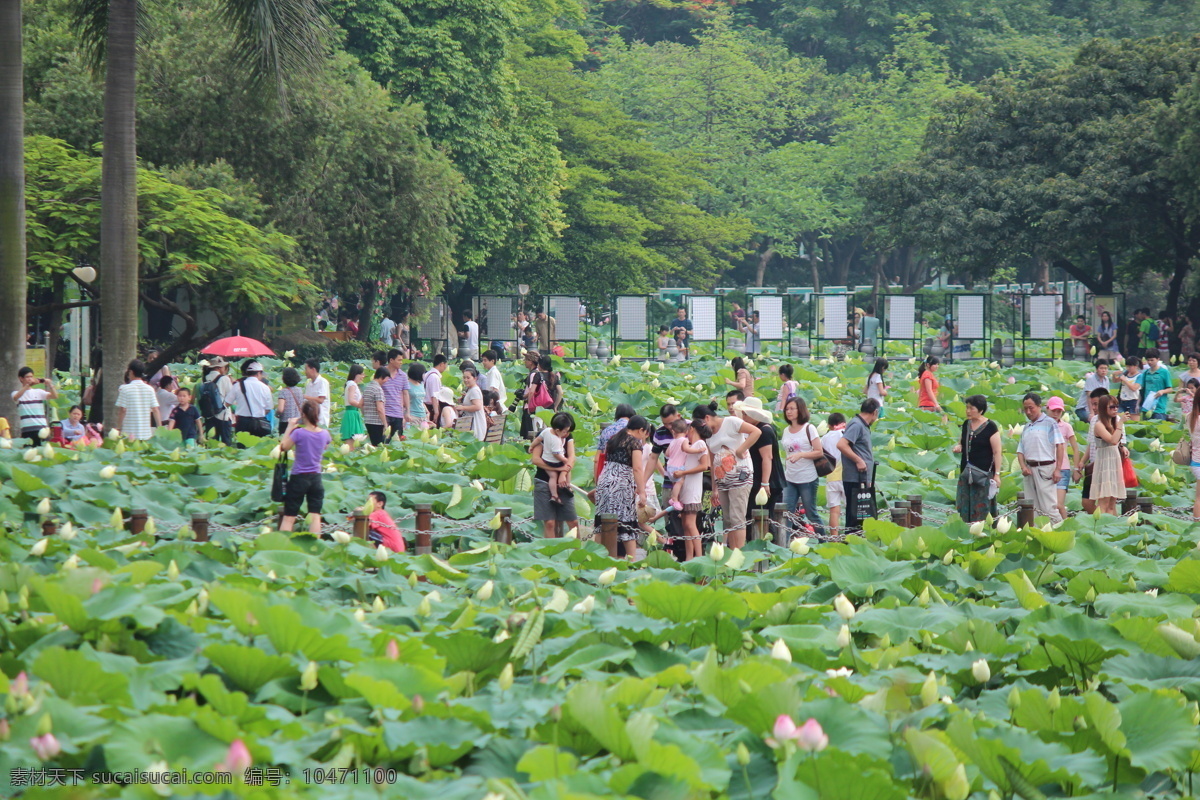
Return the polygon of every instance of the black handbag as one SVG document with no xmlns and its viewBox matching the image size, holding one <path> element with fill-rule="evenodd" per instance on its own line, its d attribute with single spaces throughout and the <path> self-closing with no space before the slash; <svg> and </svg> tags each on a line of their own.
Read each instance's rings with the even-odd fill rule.
<svg viewBox="0 0 1200 800">
<path fill-rule="evenodd" d="M 858 521 L 876 517 L 877 511 L 876 494 L 874 484 L 859 484 L 854 497 L 850 499 L 854 509 L 854 516 Z"/>
<path fill-rule="evenodd" d="M 289 471 L 286 452 L 281 452 L 279 459 L 274 467 L 271 490 L 271 500 L 274 502 L 283 502 L 287 494 L 289 477 Z"/>
<path fill-rule="evenodd" d="M 963 473 L 969 486 L 983 487 L 988 485 L 991 481 L 991 473 L 976 466 L 967 461 Z M 964 451 L 964 460 L 969 459 L 970 450 L 976 432 L 970 429 L 970 422 L 964 422 L 963 427 L 966 444 Z"/>
</svg>

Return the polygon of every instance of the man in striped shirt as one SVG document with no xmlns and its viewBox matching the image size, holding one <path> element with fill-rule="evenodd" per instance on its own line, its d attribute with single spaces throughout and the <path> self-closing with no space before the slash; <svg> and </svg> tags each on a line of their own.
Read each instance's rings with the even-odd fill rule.
<svg viewBox="0 0 1200 800">
<path fill-rule="evenodd" d="M 39 444 L 39 434 L 48 424 L 45 405 L 46 399 L 54 399 L 58 397 L 57 389 L 48 378 L 37 379 L 32 368 L 26 366 L 17 371 L 21 388 L 11 394 L 18 407 L 18 423 L 21 436 L 29 439 L 31 444 L 35 445 Z"/>
<path fill-rule="evenodd" d="M 149 440 L 153 434 L 153 428 L 161 425 L 157 398 L 154 390 L 145 380 L 145 364 L 136 359 L 129 363 L 126 374 L 127 382 L 119 388 L 116 404 L 117 412 L 116 428 L 130 438 L 136 440 Z"/>
<path fill-rule="evenodd" d="M 383 389 L 387 424 L 391 429 L 385 441 L 390 442 L 393 435 L 403 435 L 404 421 L 409 418 L 409 398 L 408 394 L 409 382 L 403 366 L 403 352 L 398 349 L 391 349 L 387 354 L 388 361 L 386 366 L 392 377 L 383 384 Z"/>
</svg>

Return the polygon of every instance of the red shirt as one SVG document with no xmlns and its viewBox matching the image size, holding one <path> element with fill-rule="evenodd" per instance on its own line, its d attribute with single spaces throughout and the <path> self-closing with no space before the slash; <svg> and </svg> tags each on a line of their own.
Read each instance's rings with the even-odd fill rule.
<svg viewBox="0 0 1200 800">
<path fill-rule="evenodd" d="M 401 533 L 385 509 L 377 509 L 368 516 L 370 531 L 379 536 L 384 547 L 395 552 L 402 553 L 406 552 L 405 542 Z"/>
<path fill-rule="evenodd" d="M 940 384 L 932 371 L 927 370 L 920 375 L 918 405 L 921 409 L 933 409 L 937 404 L 937 396 Z M 931 381 L 931 386 L 927 386 L 926 380 Z"/>
</svg>

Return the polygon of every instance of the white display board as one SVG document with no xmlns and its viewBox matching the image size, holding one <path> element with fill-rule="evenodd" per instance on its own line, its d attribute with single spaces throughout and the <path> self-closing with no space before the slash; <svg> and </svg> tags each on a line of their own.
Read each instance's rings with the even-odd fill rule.
<svg viewBox="0 0 1200 800">
<path fill-rule="evenodd" d="M 911 340 L 916 338 L 916 298 L 912 296 L 887 297 L 887 303 L 885 324 L 886 338 L 892 339 Z"/>
<path fill-rule="evenodd" d="M 515 335 L 512 318 L 514 311 L 514 299 L 509 296 L 483 296 L 478 298 L 474 316 L 480 327 L 480 335 L 484 341 L 513 339 Z"/>
<path fill-rule="evenodd" d="M 759 312 L 759 340 L 779 340 L 784 338 L 783 298 L 779 296 L 756 296 L 753 300 L 753 310 Z"/>
<path fill-rule="evenodd" d="M 847 338 L 847 325 L 848 315 L 847 296 L 843 295 L 826 296 L 821 296 L 818 306 L 819 320 L 819 338 L 826 340 L 837 340 Z"/>
<path fill-rule="evenodd" d="M 1052 339 L 1056 337 L 1057 321 L 1057 305 L 1060 299 L 1052 295 L 1033 295 L 1028 297 L 1026 306 L 1028 310 L 1029 338 L 1034 339 Z"/>
<path fill-rule="evenodd" d="M 580 307 L 579 298 L 570 296 L 554 296 L 546 299 L 546 312 L 556 319 L 556 341 L 574 341 L 579 339 L 580 323 L 579 311 Z"/>
<path fill-rule="evenodd" d="M 984 326 L 984 316 L 985 298 L 981 296 L 964 296 L 955 298 L 955 318 L 958 330 L 957 336 L 964 339 L 985 339 Z"/>
<path fill-rule="evenodd" d="M 417 329 L 417 336 L 423 339 L 440 340 L 445 339 L 445 326 L 446 306 L 440 298 L 430 298 L 418 297 L 414 303 L 414 310 L 420 320 Z"/>
<path fill-rule="evenodd" d="M 647 336 L 647 305 L 646 298 L 642 296 L 618 296 L 617 301 L 617 338 L 623 340 L 645 340 Z"/>
<path fill-rule="evenodd" d="M 717 298 L 713 296 L 688 296 L 688 303 L 690 307 L 689 316 L 693 324 L 693 340 L 698 341 L 716 341 L 718 329 L 717 322 Z"/>
</svg>

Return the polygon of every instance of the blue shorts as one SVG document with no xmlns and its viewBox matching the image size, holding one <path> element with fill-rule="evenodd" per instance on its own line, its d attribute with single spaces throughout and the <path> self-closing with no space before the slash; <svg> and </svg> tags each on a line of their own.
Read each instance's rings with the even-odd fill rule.
<svg viewBox="0 0 1200 800">
<path fill-rule="evenodd" d="M 1128 414 L 1136 414 L 1140 413 L 1140 403 L 1137 398 L 1129 400 L 1119 400 L 1119 408 L 1120 412 Z"/>
<path fill-rule="evenodd" d="M 1061 473 L 1060 479 L 1056 485 L 1059 489 L 1067 490 L 1070 488 L 1071 478 L 1071 469 L 1063 469 Z"/>
</svg>

